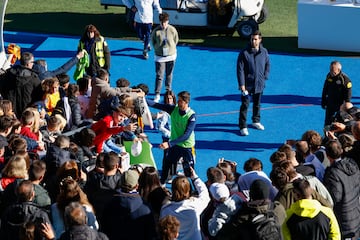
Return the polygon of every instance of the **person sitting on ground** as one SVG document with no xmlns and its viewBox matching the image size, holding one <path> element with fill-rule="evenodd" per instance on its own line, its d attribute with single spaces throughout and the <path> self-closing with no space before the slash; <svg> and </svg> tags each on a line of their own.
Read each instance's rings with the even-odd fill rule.
<svg viewBox="0 0 360 240">
<path fill-rule="evenodd" d="M 304 179 L 296 179 L 293 183 L 296 200 L 287 211 L 287 216 L 285 221 L 282 226 L 283 235 L 285 240 L 296 239 L 316 239 L 323 240 L 327 239 L 332 240 L 340 240 L 341 236 L 340 229 L 334 213 L 331 208 L 322 206 L 317 200 L 312 199 L 312 189 L 308 181 Z"/>
<path fill-rule="evenodd" d="M 178 237 L 179 236 L 180 224 L 179 220 L 175 217 L 170 215 L 168 215 L 159 220 L 158 226 L 160 238 L 162 240 L 176 240 Z"/>
<path fill-rule="evenodd" d="M 104 234 L 94 229 L 87 225 L 87 214 L 84 209 L 83 205 L 78 202 L 71 202 L 65 207 L 64 216 L 65 223 L 66 227 L 66 231 L 60 236 L 59 240 L 74 240 L 72 239 L 81 240 L 108 240 L 108 237 Z"/>
</svg>

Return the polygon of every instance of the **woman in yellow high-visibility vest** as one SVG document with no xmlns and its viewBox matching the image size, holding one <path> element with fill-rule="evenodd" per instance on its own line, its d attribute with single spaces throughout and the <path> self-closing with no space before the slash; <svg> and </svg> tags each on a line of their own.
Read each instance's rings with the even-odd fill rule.
<svg viewBox="0 0 360 240">
<path fill-rule="evenodd" d="M 85 70 L 87 75 L 91 76 L 96 76 L 99 69 L 101 68 L 107 70 L 109 73 L 110 67 L 110 51 L 107 43 L 104 38 L 100 34 L 100 33 L 94 25 L 90 24 L 85 27 L 85 30 L 79 42 L 78 51 L 83 50 L 83 49 L 87 51 L 89 58 L 89 66 Z"/>
</svg>

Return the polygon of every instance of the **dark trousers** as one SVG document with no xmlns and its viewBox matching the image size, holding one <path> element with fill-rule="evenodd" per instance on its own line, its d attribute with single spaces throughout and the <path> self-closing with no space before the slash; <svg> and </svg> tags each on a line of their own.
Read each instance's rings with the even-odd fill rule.
<svg viewBox="0 0 360 240">
<path fill-rule="evenodd" d="M 241 99 L 242 103 L 240 107 L 239 121 L 239 125 L 240 129 L 247 128 L 247 113 L 250 102 L 250 96 L 245 96 L 241 95 Z M 256 94 L 251 94 L 253 105 L 252 118 L 252 122 L 255 123 L 260 122 L 260 106 L 262 93 L 254 93 Z"/>
<path fill-rule="evenodd" d="M 184 159 L 183 160 L 183 167 L 185 175 L 185 176 L 190 177 L 190 167 L 194 168 L 195 161 L 194 158 L 193 152 L 193 148 L 185 148 L 175 145 L 168 149 L 168 153 L 167 154 L 164 162 L 163 163 L 161 177 L 161 183 L 163 184 L 171 177 L 171 173 L 174 174 L 176 170 L 176 165 L 180 158 Z"/>
<path fill-rule="evenodd" d="M 140 23 L 136 22 L 135 29 L 139 38 L 144 42 L 144 50 L 146 50 L 150 42 L 150 38 L 152 27 L 152 23 Z"/>
<path fill-rule="evenodd" d="M 156 94 L 160 94 L 162 86 L 163 79 L 164 77 L 164 72 L 166 77 L 165 80 L 165 86 L 166 90 L 171 90 L 172 81 L 173 75 L 173 71 L 175 63 L 175 61 L 170 61 L 166 62 L 155 62 L 156 75 L 155 86 L 155 92 Z"/>
<path fill-rule="evenodd" d="M 334 117 L 336 113 L 340 110 L 340 106 L 334 106 L 336 107 L 331 106 L 327 106 L 325 115 L 325 119 L 324 126 L 329 125 L 334 121 Z"/>
</svg>

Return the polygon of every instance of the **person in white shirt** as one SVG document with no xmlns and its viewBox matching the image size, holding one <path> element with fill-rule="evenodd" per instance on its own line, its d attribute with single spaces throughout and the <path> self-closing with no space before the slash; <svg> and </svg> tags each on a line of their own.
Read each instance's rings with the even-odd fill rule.
<svg viewBox="0 0 360 240">
<path fill-rule="evenodd" d="M 200 215 L 204 210 L 207 206 L 210 201 L 209 193 L 207 188 L 204 182 L 196 175 L 195 171 L 191 167 L 191 179 L 198 193 L 197 197 L 191 196 L 191 186 L 189 181 L 187 177 L 183 176 L 179 176 L 174 179 L 172 183 L 172 201 L 169 203 L 163 206 L 160 212 L 160 219 L 168 215 L 175 216 L 180 222 L 180 229 L 179 233 L 178 240 L 200 240 L 202 239 L 200 227 Z"/>
<path fill-rule="evenodd" d="M 144 43 L 143 57 L 148 60 L 148 53 L 150 50 L 150 37 L 152 28 L 153 20 L 153 9 L 156 9 L 159 14 L 162 13 L 162 9 L 160 5 L 159 0 L 124 0 L 123 2 L 125 6 L 135 13 L 134 22 L 136 31 L 138 36 Z"/>
</svg>

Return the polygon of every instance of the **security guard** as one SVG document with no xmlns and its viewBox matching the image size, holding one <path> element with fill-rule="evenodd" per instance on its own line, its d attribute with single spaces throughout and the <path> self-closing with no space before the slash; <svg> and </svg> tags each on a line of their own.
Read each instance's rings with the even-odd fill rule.
<svg viewBox="0 0 360 240">
<path fill-rule="evenodd" d="M 89 67 L 84 70 L 86 70 L 86 74 L 92 77 L 97 75 L 100 68 L 105 69 L 108 73 L 110 69 L 110 51 L 108 47 L 107 43 L 95 26 L 90 24 L 85 27 L 85 30 L 79 42 L 78 51 L 85 49 L 87 51 L 89 58 Z"/>
<path fill-rule="evenodd" d="M 340 110 L 340 106 L 345 102 L 350 102 L 352 95 L 352 85 L 351 81 L 347 75 L 341 71 L 341 65 L 339 61 L 332 61 L 330 65 L 330 72 L 327 74 L 322 93 L 322 98 L 321 105 L 323 109 L 326 109 L 325 118 L 325 126 L 329 125 L 333 122 L 335 114 Z"/>
</svg>

